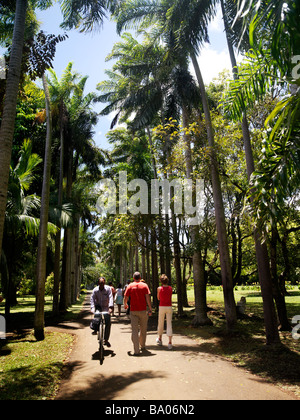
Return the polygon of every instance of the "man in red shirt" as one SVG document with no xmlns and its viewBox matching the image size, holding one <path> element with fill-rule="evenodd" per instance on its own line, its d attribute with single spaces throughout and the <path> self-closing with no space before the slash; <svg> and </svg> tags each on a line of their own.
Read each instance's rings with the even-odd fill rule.
<svg viewBox="0 0 300 420">
<path fill-rule="evenodd" d="M 134 355 L 137 356 L 140 354 L 140 346 L 142 351 L 145 350 L 147 331 L 148 315 L 152 315 L 152 309 L 151 305 L 150 292 L 149 288 L 147 284 L 141 281 L 141 274 L 138 272 L 136 272 L 133 277 L 133 282 L 127 288 L 124 297 L 124 303 L 125 311 L 128 307 L 127 301 L 130 296 L 130 303 L 131 307 L 130 314 L 132 330 L 132 340 L 134 347 Z M 147 304 L 149 308 L 149 312 L 147 314 Z M 140 335 L 139 332 L 139 326 L 140 328 Z"/>
</svg>

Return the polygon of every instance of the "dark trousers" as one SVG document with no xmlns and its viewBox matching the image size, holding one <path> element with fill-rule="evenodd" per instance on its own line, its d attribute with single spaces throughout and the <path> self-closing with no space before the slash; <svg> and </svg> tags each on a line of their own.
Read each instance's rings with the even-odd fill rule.
<svg viewBox="0 0 300 420">
<path fill-rule="evenodd" d="M 107 341 L 109 340 L 111 331 L 111 318 L 110 314 L 104 314 L 105 325 L 104 340 Z"/>
</svg>

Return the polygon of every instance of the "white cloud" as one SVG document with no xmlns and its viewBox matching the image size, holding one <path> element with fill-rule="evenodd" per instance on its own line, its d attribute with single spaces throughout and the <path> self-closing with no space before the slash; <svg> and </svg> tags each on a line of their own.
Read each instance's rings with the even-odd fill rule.
<svg viewBox="0 0 300 420">
<path fill-rule="evenodd" d="M 224 31 L 224 27 L 223 18 L 221 7 L 218 7 L 218 9 L 215 17 L 212 22 L 209 23 L 208 28 L 208 32 L 210 33 L 212 31 L 219 33 Z"/>
<path fill-rule="evenodd" d="M 229 54 L 227 49 L 219 52 L 211 47 L 210 45 L 206 45 L 201 51 L 198 57 L 198 61 L 204 82 L 207 86 L 214 78 L 218 77 L 219 73 L 226 69 L 229 70 L 231 69 L 231 64 Z M 192 66 L 191 68 L 192 73 L 195 74 Z"/>
</svg>

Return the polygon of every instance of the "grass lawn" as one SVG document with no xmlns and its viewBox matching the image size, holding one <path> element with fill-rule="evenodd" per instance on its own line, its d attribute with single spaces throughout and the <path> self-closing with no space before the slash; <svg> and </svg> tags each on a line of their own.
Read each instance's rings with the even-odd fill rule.
<svg viewBox="0 0 300 420">
<path fill-rule="evenodd" d="M 33 324 L 35 301 L 33 296 L 18 299 L 18 305 L 11 310 L 13 325 L 12 332 L 8 332 L 7 346 L 1 350 L 0 345 L 0 400 L 43 400 L 52 399 L 56 392 L 60 381 L 63 366 L 68 357 L 75 338 L 71 334 L 46 332 L 44 341 L 36 341 L 32 329 L 27 327 Z M 84 296 L 82 296 L 78 303 L 70 308 L 64 319 L 73 318 L 77 316 L 80 311 Z M 52 302 L 51 298 L 46 297 L 45 312 L 46 323 L 51 323 L 51 316 Z M 4 313 L 4 304 L 0 304 L 0 315 Z M 26 329 L 19 328 L 24 325 Z"/>
<path fill-rule="evenodd" d="M 174 320 L 175 331 L 189 335 L 199 343 L 199 350 L 205 352 L 218 355 L 251 372 L 294 393 L 300 398 L 300 340 L 293 340 L 291 332 L 280 332 L 282 345 L 274 348 L 265 345 L 265 334 L 261 294 L 258 287 L 245 287 L 241 286 L 236 288 L 235 293 L 236 303 L 242 296 L 246 297 L 247 303 L 246 313 L 249 317 L 238 321 L 236 332 L 230 335 L 226 335 L 226 321 L 224 315 L 223 293 L 221 287 L 210 287 L 207 293 L 207 306 L 212 309 L 208 314 L 214 325 L 194 328 L 190 325 L 194 315 L 194 295 L 193 290 L 188 291 L 189 308 L 185 308 L 185 318 Z M 289 294 L 286 298 L 286 303 L 290 320 L 296 315 L 300 315 L 300 289 L 296 287 L 288 290 Z"/>
<path fill-rule="evenodd" d="M 61 376 L 62 368 L 72 346 L 73 337 L 69 334 L 46 333 L 45 341 L 37 342 L 32 332 L 23 335 L 14 337 L 10 340 L 8 347 L 11 353 L 0 357 L 0 400 L 30 400 L 51 399 L 57 389 Z"/>
</svg>

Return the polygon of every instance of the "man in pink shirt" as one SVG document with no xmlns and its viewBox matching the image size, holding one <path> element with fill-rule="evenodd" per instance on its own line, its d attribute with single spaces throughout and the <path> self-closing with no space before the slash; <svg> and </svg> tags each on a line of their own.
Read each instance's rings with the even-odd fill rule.
<svg viewBox="0 0 300 420">
<path fill-rule="evenodd" d="M 130 303 L 131 307 L 130 314 L 132 330 L 132 340 L 134 347 L 134 355 L 137 356 L 140 354 L 140 346 L 142 351 L 145 350 L 147 331 L 148 315 L 152 315 L 152 309 L 151 305 L 150 292 L 149 288 L 147 284 L 141 281 L 141 274 L 138 272 L 136 272 L 133 277 L 133 282 L 127 288 L 124 297 L 124 303 L 125 311 L 128 307 L 128 299 L 130 296 Z M 149 312 L 147 314 L 147 304 L 149 308 Z M 140 329 L 140 335 L 139 332 L 139 327 Z"/>
</svg>

